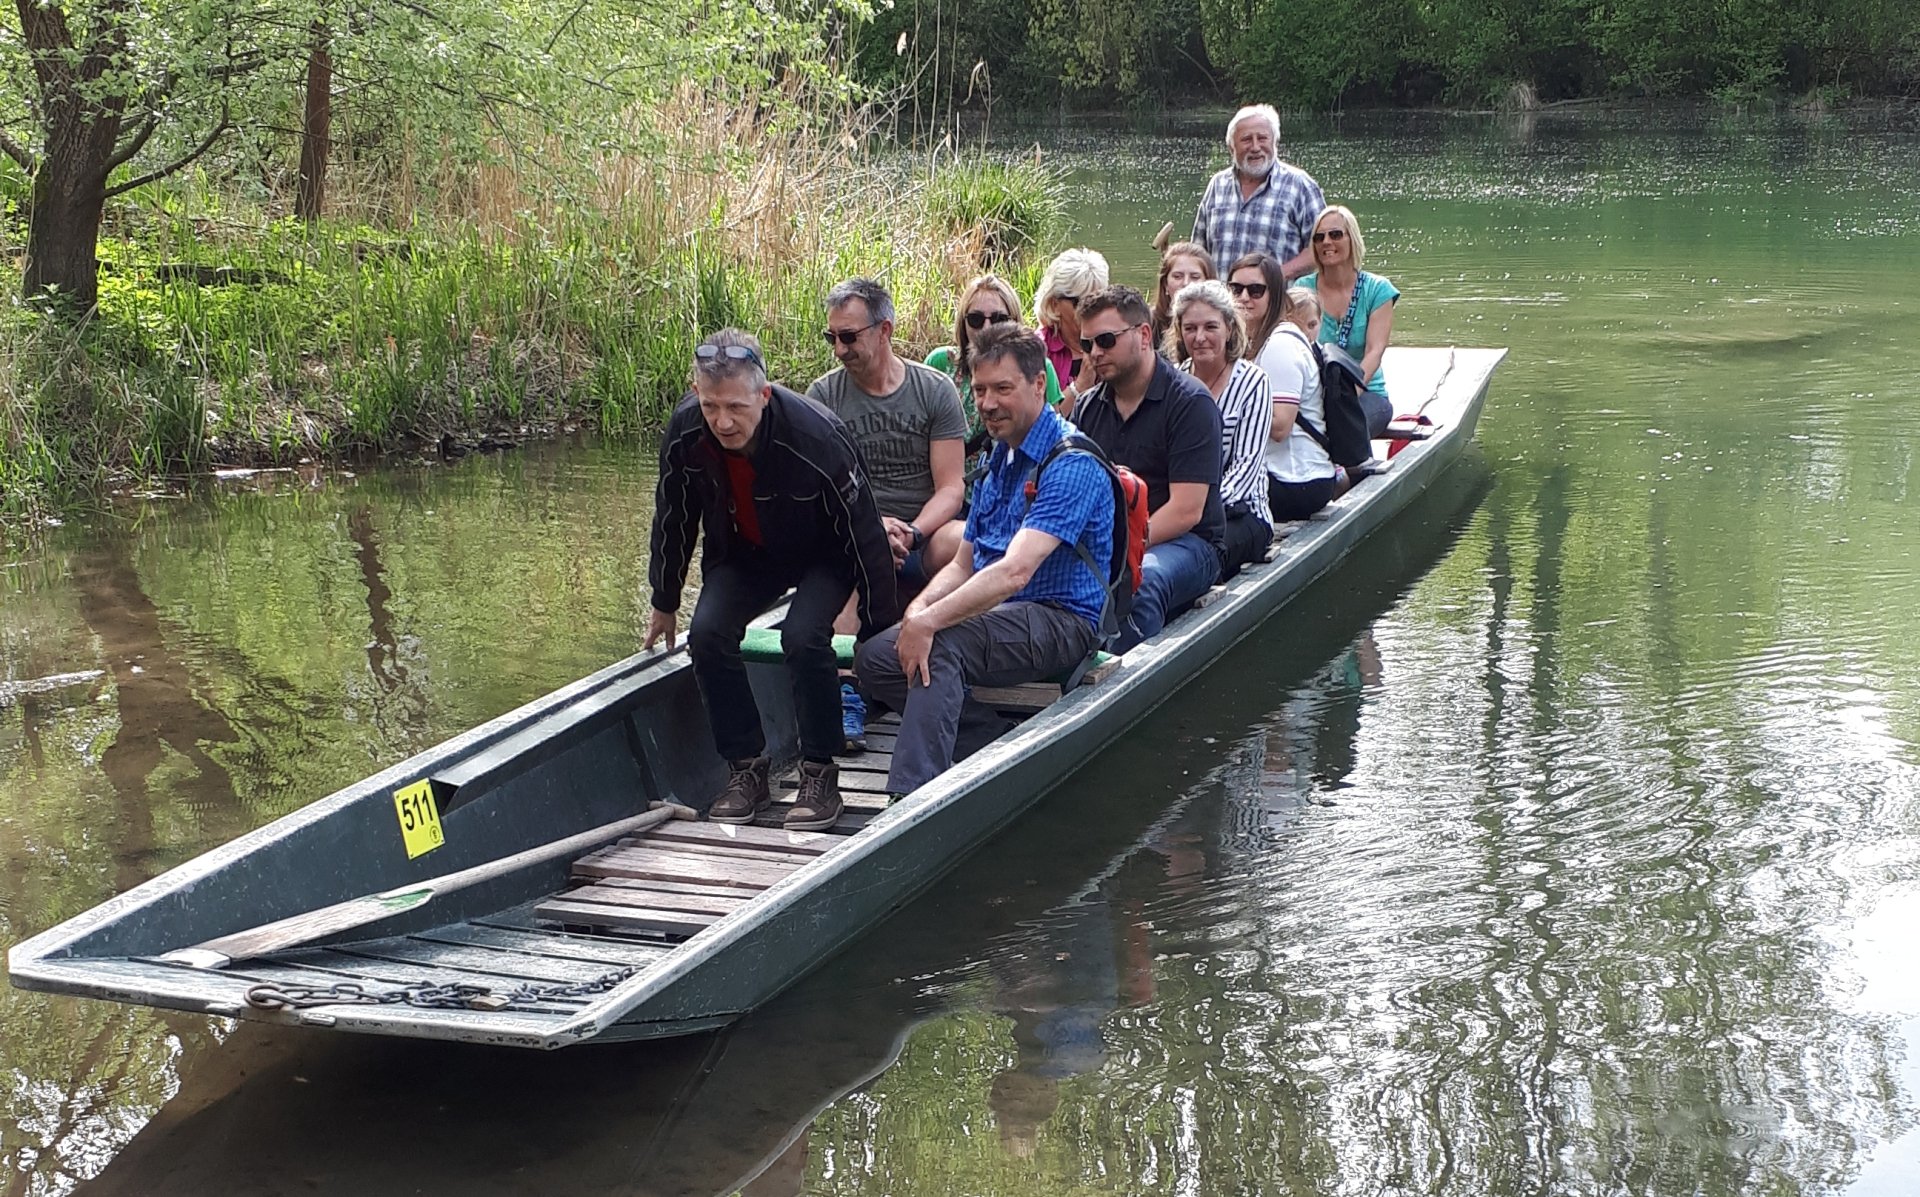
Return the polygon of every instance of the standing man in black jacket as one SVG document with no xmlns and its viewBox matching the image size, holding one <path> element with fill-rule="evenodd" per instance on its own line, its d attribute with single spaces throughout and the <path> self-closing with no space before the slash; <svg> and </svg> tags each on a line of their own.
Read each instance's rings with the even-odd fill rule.
<svg viewBox="0 0 1920 1197">
<path fill-rule="evenodd" d="M 796 802 L 784 825 L 793 830 L 819 830 L 837 822 L 842 808 L 833 756 L 841 746 L 841 702 L 831 623 L 855 591 L 863 639 L 888 627 L 898 616 L 892 552 L 860 459 L 844 425 L 823 408 L 787 388 L 769 384 L 757 340 L 745 333 L 727 328 L 708 337 L 695 351 L 692 393 L 675 409 L 662 446 L 649 569 L 653 608 L 643 648 L 676 641 L 678 610 L 697 534 L 704 526 L 703 583 L 689 629 L 689 650 L 716 746 L 728 762 L 730 779 L 707 813 L 715 822 L 748 823 L 770 803 L 769 758 L 740 648 L 746 626 L 790 587 L 795 592 L 780 632 L 792 684 L 802 758 Z"/>
</svg>

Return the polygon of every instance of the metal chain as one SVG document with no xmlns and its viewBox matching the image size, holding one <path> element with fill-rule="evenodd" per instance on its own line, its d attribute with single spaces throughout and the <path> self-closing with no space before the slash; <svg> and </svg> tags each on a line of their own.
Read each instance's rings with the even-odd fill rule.
<svg viewBox="0 0 1920 1197">
<path fill-rule="evenodd" d="M 483 984 L 419 982 L 385 990 L 369 990 L 362 983 L 347 981 L 324 987 L 262 983 L 249 988 L 244 998 L 248 1005 L 260 1010 L 299 1009 L 330 1005 L 406 1005 L 420 1008 L 494 1011 L 524 1009 L 550 1000 L 593 996 L 608 991 L 638 973 L 638 967 L 626 967 L 581 982 L 547 985 L 523 984 L 502 994 Z"/>
</svg>

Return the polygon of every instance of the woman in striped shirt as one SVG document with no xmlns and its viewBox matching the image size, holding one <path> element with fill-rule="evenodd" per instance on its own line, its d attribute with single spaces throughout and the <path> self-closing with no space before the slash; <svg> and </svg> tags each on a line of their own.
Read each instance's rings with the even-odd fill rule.
<svg viewBox="0 0 1920 1197">
<path fill-rule="evenodd" d="M 1217 280 L 1208 280 L 1184 286 L 1174 297 L 1165 347 L 1167 355 L 1209 389 L 1220 408 L 1223 427 L 1221 500 L 1227 514 L 1224 581 L 1247 563 L 1263 559 L 1272 539 L 1272 518 L 1269 512 L 1265 456 L 1272 418 L 1269 382 L 1263 370 L 1245 358 L 1247 333 L 1227 287 Z"/>
</svg>

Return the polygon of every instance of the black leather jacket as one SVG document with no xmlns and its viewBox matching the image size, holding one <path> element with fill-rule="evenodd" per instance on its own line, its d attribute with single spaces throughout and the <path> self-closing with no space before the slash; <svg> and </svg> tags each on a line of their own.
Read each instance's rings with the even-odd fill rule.
<svg viewBox="0 0 1920 1197">
<path fill-rule="evenodd" d="M 802 566 L 833 557 L 844 562 L 858 594 L 863 638 L 885 629 L 898 619 L 894 561 L 859 453 L 844 425 L 826 409 L 792 390 L 775 384 L 751 451 L 755 510 L 765 552 L 780 566 Z M 704 527 L 703 570 L 727 558 L 742 547 L 734 530 L 728 481 L 720 446 L 708 431 L 695 395 L 687 395 L 670 419 L 662 447 L 648 571 L 654 609 L 677 612 L 692 558 L 697 529 Z"/>
</svg>

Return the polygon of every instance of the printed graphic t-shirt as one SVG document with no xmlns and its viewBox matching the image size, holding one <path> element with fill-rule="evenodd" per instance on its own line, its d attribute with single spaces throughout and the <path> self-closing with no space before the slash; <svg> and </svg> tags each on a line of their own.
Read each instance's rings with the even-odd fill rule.
<svg viewBox="0 0 1920 1197">
<path fill-rule="evenodd" d="M 930 459 L 930 443 L 937 440 L 965 440 L 969 426 L 955 385 L 946 374 L 921 364 L 903 360 L 905 375 L 899 389 L 879 398 L 862 391 L 840 367 L 814 381 L 806 395 L 830 410 L 845 423 L 861 453 L 880 513 L 910 522 L 933 495 L 934 483 Z"/>
</svg>

